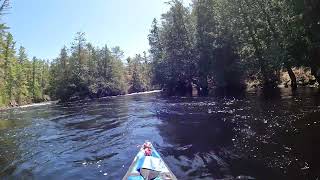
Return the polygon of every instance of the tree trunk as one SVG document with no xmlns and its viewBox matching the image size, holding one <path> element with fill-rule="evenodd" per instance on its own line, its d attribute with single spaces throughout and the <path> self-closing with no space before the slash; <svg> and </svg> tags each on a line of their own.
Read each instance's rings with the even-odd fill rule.
<svg viewBox="0 0 320 180">
<path fill-rule="evenodd" d="M 320 48 L 313 48 L 311 51 L 311 61 L 312 59 L 311 68 L 311 73 L 315 78 L 319 85 L 320 83 L 320 66 L 319 62 L 320 58 Z"/>
<path fill-rule="evenodd" d="M 199 87 L 198 90 L 198 95 L 201 96 L 207 96 L 208 94 L 208 85 L 207 78 L 206 76 L 202 76 L 201 75 L 200 80 L 198 87 Z"/>
<path fill-rule="evenodd" d="M 320 72 L 319 74 L 320 70 L 320 69 L 316 67 L 312 67 L 311 69 L 311 73 L 315 78 L 318 83 L 319 85 L 320 83 Z"/>
<path fill-rule="evenodd" d="M 287 65 L 286 68 L 291 81 L 291 86 L 294 90 L 295 89 L 297 88 L 297 84 L 296 77 L 290 66 Z"/>
</svg>

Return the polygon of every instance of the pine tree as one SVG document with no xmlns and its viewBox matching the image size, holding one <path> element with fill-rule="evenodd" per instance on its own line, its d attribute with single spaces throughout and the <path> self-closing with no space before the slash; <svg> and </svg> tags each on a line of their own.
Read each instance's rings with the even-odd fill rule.
<svg viewBox="0 0 320 180">
<path fill-rule="evenodd" d="M 87 43 L 85 38 L 85 34 L 82 32 L 78 32 L 74 40 L 73 44 L 71 48 L 70 67 L 71 73 L 70 77 L 71 77 L 70 81 L 73 85 L 73 90 L 74 92 L 78 92 L 79 95 L 76 96 L 81 96 L 81 97 L 88 93 L 88 87 L 86 79 L 88 75 L 88 71 L 87 60 L 88 60 L 87 55 L 86 45 Z"/>
<path fill-rule="evenodd" d="M 27 103 L 28 93 L 28 84 L 26 74 L 27 73 L 26 68 L 27 60 L 28 62 L 26 51 L 25 53 L 25 48 L 21 46 L 19 49 L 18 57 L 17 74 L 17 97 L 16 97 L 18 104 L 23 104 Z"/>
<path fill-rule="evenodd" d="M 137 54 L 135 58 L 133 60 L 132 65 L 131 63 L 132 74 L 130 82 L 130 87 L 129 92 L 132 93 L 144 91 L 144 85 L 142 80 L 142 76 L 141 56 L 140 54 Z"/>
<path fill-rule="evenodd" d="M 150 33 L 148 36 L 149 43 L 150 47 L 149 51 L 151 55 L 152 61 L 152 69 L 153 75 L 152 79 L 154 84 L 158 84 L 162 87 L 164 87 L 167 81 L 166 77 L 169 77 L 166 73 L 170 70 L 166 69 L 168 68 L 163 61 L 164 59 L 164 55 L 163 46 L 161 42 L 159 25 L 156 19 L 154 19 L 151 28 Z"/>
<path fill-rule="evenodd" d="M 31 82 L 30 91 L 32 94 L 32 101 L 34 102 L 38 102 L 42 101 L 42 97 L 40 81 L 41 77 L 39 66 L 39 60 L 35 57 L 33 57 L 32 62 L 32 78 Z"/>
<path fill-rule="evenodd" d="M 13 41 L 13 37 L 11 33 L 7 33 L 3 44 L 3 48 L 4 72 L 5 93 L 6 93 L 4 104 L 13 103 L 15 103 L 11 101 L 15 100 L 14 99 L 14 94 L 15 76 L 15 71 L 14 66 L 16 65 L 15 52 L 15 42 Z"/>
<path fill-rule="evenodd" d="M 216 39 L 217 29 L 218 23 L 216 22 L 216 18 L 214 12 L 214 1 L 210 0 L 205 0 L 201 1 L 195 1 L 193 7 L 194 13 L 193 13 L 196 17 L 196 32 L 197 52 L 199 52 L 199 60 L 198 64 L 199 70 L 199 91 L 200 95 L 208 95 L 208 81 L 209 75 L 214 67 L 215 59 L 213 55 L 215 47 L 214 46 Z"/>
<path fill-rule="evenodd" d="M 188 9 L 184 7 L 181 1 L 176 0 L 170 1 L 171 7 L 169 11 L 165 14 L 163 14 L 163 21 L 161 35 L 162 39 L 161 43 L 163 46 L 164 53 L 161 67 L 165 67 L 166 72 L 164 74 L 164 78 L 166 79 L 165 88 L 169 91 L 174 92 L 178 92 L 183 94 L 191 92 L 191 85 L 193 78 L 195 74 L 196 62 L 195 53 L 193 52 L 194 44 L 193 35 L 194 31 Z"/>
</svg>

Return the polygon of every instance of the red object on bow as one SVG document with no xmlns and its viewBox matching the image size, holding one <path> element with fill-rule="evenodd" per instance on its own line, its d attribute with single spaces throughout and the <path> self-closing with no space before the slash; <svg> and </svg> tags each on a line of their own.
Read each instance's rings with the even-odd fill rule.
<svg viewBox="0 0 320 180">
<path fill-rule="evenodd" d="M 151 156 L 152 154 L 151 143 L 149 142 L 147 142 L 143 144 L 143 148 L 145 156 Z"/>
<path fill-rule="evenodd" d="M 152 150 L 149 148 L 147 148 L 144 150 L 145 156 L 151 156 L 152 154 Z"/>
</svg>

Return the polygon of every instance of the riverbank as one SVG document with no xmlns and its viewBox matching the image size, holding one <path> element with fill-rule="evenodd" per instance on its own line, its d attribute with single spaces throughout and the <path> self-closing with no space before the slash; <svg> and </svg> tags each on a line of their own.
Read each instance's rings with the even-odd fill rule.
<svg viewBox="0 0 320 180">
<path fill-rule="evenodd" d="M 25 105 L 10 107 L 0 107 L 0 111 L 5 110 L 11 109 L 24 108 L 33 107 L 37 107 L 41 106 L 50 105 L 58 103 L 58 101 L 46 101 L 48 102 L 34 103 Z"/>
<path fill-rule="evenodd" d="M 296 78 L 296 80 L 297 86 L 304 87 L 318 87 L 319 85 L 316 81 L 315 77 L 311 74 L 311 72 L 310 68 L 292 68 L 293 72 Z M 282 88 L 283 87 L 288 87 L 291 85 L 291 81 L 287 71 L 280 71 L 278 86 L 278 87 Z M 257 77 L 253 77 L 251 78 L 246 80 L 245 83 L 248 90 L 249 90 L 255 89 L 261 87 L 261 83 L 260 81 Z"/>
<path fill-rule="evenodd" d="M 50 101 L 38 103 L 27 104 L 25 105 L 9 107 L 10 106 L 4 107 L 0 107 L 0 111 L 3 110 L 13 109 L 20 108 L 35 107 L 48 105 L 55 104 L 61 102 L 58 100 L 54 101 Z M 144 94 L 158 93 L 163 91 L 161 90 L 154 90 L 150 91 L 140 92 L 135 93 L 131 93 L 122 95 L 108 96 L 100 98 L 92 98 L 95 99 L 100 99 L 113 97 L 126 96 L 130 96 Z M 70 102 L 83 101 L 81 100 L 77 100 L 75 101 L 68 101 Z"/>
<path fill-rule="evenodd" d="M 146 94 L 157 93 L 162 92 L 162 90 L 153 90 L 151 91 L 139 92 L 135 93 L 131 93 L 123 95 L 118 95 L 121 96 L 129 96 L 142 94 Z"/>
<path fill-rule="evenodd" d="M 164 91 L 162 90 L 150 90 L 152 91 L 147 91 L 141 92 L 131 93 L 119 95 L 115 95 L 102 97 L 96 98 L 88 98 L 73 100 L 68 101 L 65 103 L 72 102 L 79 102 L 89 100 L 103 99 L 112 98 L 118 97 L 129 96 L 139 95 L 146 94 L 159 93 Z M 63 103 L 65 102 L 58 101 L 58 103 Z"/>
</svg>

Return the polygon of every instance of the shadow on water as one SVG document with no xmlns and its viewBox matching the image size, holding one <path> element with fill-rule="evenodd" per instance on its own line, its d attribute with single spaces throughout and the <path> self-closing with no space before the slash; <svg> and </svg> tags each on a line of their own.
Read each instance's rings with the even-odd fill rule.
<svg viewBox="0 0 320 180">
<path fill-rule="evenodd" d="M 250 176 L 258 174 L 267 169 L 260 163 L 250 161 L 242 154 L 238 152 L 234 149 L 234 143 L 236 135 L 234 130 L 236 125 L 226 117 L 231 116 L 235 113 L 236 109 L 227 107 L 231 106 L 239 100 L 232 98 L 215 99 L 211 98 L 185 98 L 182 100 L 170 100 L 165 103 L 165 107 L 159 107 L 158 116 L 164 123 L 159 126 L 160 133 L 167 143 L 171 144 L 175 147 L 167 147 L 161 151 L 166 155 L 166 159 L 177 176 L 183 179 L 193 179 L 197 178 L 206 179 L 230 179 L 244 177 L 250 178 Z"/>
<path fill-rule="evenodd" d="M 208 178 L 225 179 L 247 177 L 254 177 L 258 179 L 314 179 L 319 177 L 319 139 L 316 131 L 319 130 L 319 125 L 307 130 L 304 126 L 310 121 L 314 124 L 318 124 L 319 112 L 319 95 L 316 89 L 310 88 L 301 88 L 296 92 L 288 88 L 282 89 L 277 88 L 268 92 L 261 90 L 249 92 L 244 96 L 233 98 L 194 98 L 168 99 L 163 107 L 159 107 L 158 116 L 164 123 L 159 126 L 160 134 L 170 144 L 175 147 L 167 147 L 161 151 L 166 155 L 166 159 L 177 174 L 181 179 Z"/>
<path fill-rule="evenodd" d="M 193 177 L 197 178 L 220 177 L 224 174 L 229 174 L 228 170 L 224 161 L 219 156 L 223 154 L 228 154 L 228 150 L 226 148 L 232 145 L 232 138 L 233 136 L 232 127 L 230 123 L 223 122 L 220 114 L 211 114 L 209 117 L 206 112 L 198 112 L 196 113 L 188 112 L 188 108 L 191 108 L 192 104 L 198 104 L 197 102 L 187 103 L 181 102 L 172 104 L 173 106 L 165 110 L 165 112 L 159 112 L 158 116 L 164 123 L 159 126 L 160 133 L 164 137 L 166 142 L 170 144 L 174 144 L 173 148 L 170 147 L 164 150 L 167 159 L 176 175 L 182 179 L 188 179 Z"/>
</svg>

